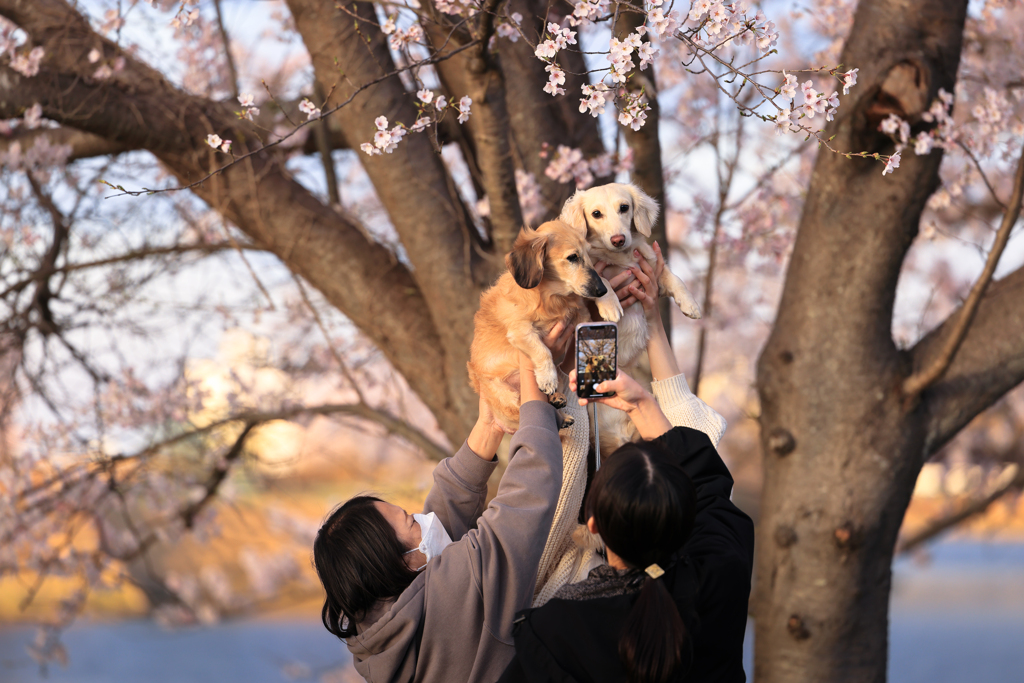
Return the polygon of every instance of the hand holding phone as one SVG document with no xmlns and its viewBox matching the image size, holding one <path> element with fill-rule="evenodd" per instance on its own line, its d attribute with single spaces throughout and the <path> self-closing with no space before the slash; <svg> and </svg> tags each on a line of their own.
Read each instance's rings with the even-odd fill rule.
<svg viewBox="0 0 1024 683">
<path fill-rule="evenodd" d="M 576 326 L 576 372 L 577 396 L 587 399 L 614 396 L 614 392 L 600 393 L 594 391 L 594 387 L 601 382 L 615 379 L 617 372 L 617 327 L 614 323 L 601 322 L 597 323 L 582 323 Z"/>
</svg>

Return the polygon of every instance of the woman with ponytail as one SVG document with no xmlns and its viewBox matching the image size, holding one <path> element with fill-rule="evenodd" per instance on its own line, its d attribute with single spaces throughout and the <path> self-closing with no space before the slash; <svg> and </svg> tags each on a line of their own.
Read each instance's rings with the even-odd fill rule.
<svg viewBox="0 0 1024 683">
<path fill-rule="evenodd" d="M 563 586 L 546 605 L 517 613 L 513 628 L 516 656 L 499 681 L 505 683 L 524 681 L 664 683 L 677 681 L 743 683 L 742 652 L 752 568 L 754 534 L 752 521 L 731 502 L 733 479 L 708 436 L 704 432 L 673 424 L 678 401 L 695 400 L 676 364 L 656 311 L 657 280 L 642 263 L 630 292 L 647 308 L 653 335 L 648 347 L 654 381 L 654 396 L 625 374 L 595 387 L 600 392 L 615 391 L 615 397 L 593 399 L 627 412 L 643 441 L 625 444 L 611 455 L 595 475 L 583 508 L 588 529 L 603 541 L 607 564 L 596 567 L 583 582 Z"/>
</svg>

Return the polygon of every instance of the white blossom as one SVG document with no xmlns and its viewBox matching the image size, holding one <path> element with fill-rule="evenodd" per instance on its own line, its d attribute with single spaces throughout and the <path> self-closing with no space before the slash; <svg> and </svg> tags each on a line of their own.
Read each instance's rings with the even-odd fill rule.
<svg viewBox="0 0 1024 683">
<path fill-rule="evenodd" d="M 421 102 L 426 104 L 430 104 L 434 97 L 434 93 L 429 89 L 425 88 L 417 91 L 417 96 Z"/>
<path fill-rule="evenodd" d="M 848 95 L 850 87 L 851 87 L 857 83 L 857 76 L 859 69 L 856 68 L 842 74 L 844 83 L 843 92 L 844 95 Z"/>
<path fill-rule="evenodd" d="M 883 170 L 883 176 L 887 174 L 891 174 L 893 170 L 899 167 L 901 159 L 901 154 L 900 150 L 896 150 L 888 159 L 885 167 Z"/>
<path fill-rule="evenodd" d="M 459 100 L 459 111 L 458 122 L 461 124 L 467 121 L 471 113 L 470 109 L 472 102 L 471 97 L 465 96 Z"/>
<path fill-rule="evenodd" d="M 320 117 L 321 110 L 314 105 L 308 98 L 304 98 L 299 105 L 299 110 L 307 115 L 307 120 L 315 119 Z"/>
<path fill-rule="evenodd" d="M 785 82 L 780 89 L 780 94 L 781 94 L 788 99 L 793 100 L 796 96 L 796 86 L 798 79 L 792 74 L 788 74 L 783 70 L 783 74 L 785 78 Z"/>
</svg>

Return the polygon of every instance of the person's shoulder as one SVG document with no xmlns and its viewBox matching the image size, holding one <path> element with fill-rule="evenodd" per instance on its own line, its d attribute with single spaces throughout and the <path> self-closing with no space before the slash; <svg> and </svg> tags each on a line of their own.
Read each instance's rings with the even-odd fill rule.
<svg viewBox="0 0 1024 683">
<path fill-rule="evenodd" d="M 707 434 L 699 430 L 685 426 L 675 426 L 657 439 L 655 439 L 671 450 L 681 449 L 690 450 L 695 450 L 699 448 L 710 448 L 714 449 L 714 445 Z"/>
</svg>

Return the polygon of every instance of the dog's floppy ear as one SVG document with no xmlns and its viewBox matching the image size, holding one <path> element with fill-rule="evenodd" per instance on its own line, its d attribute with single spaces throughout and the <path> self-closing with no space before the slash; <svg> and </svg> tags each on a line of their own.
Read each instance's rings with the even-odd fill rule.
<svg viewBox="0 0 1024 683">
<path fill-rule="evenodd" d="M 566 202 L 563 207 L 559 220 L 578 230 L 582 231 L 582 235 L 585 239 L 588 230 L 583 199 L 585 191 L 577 190 Z"/>
<path fill-rule="evenodd" d="M 506 256 L 506 264 L 508 269 L 513 275 L 514 279 L 519 286 L 525 289 L 531 289 L 537 287 L 543 279 L 548 236 L 528 227 L 524 227 L 515 241 L 512 249 Z"/>
<path fill-rule="evenodd" d="M 625 186 L 627 190 L 632 196 L 634 208 L 633 215 L 633 221 L 635 229 L 645 237 L 649 238 L 659 213 L 658 203 L 633 184 L 629 184 Z"/>
</svg>

